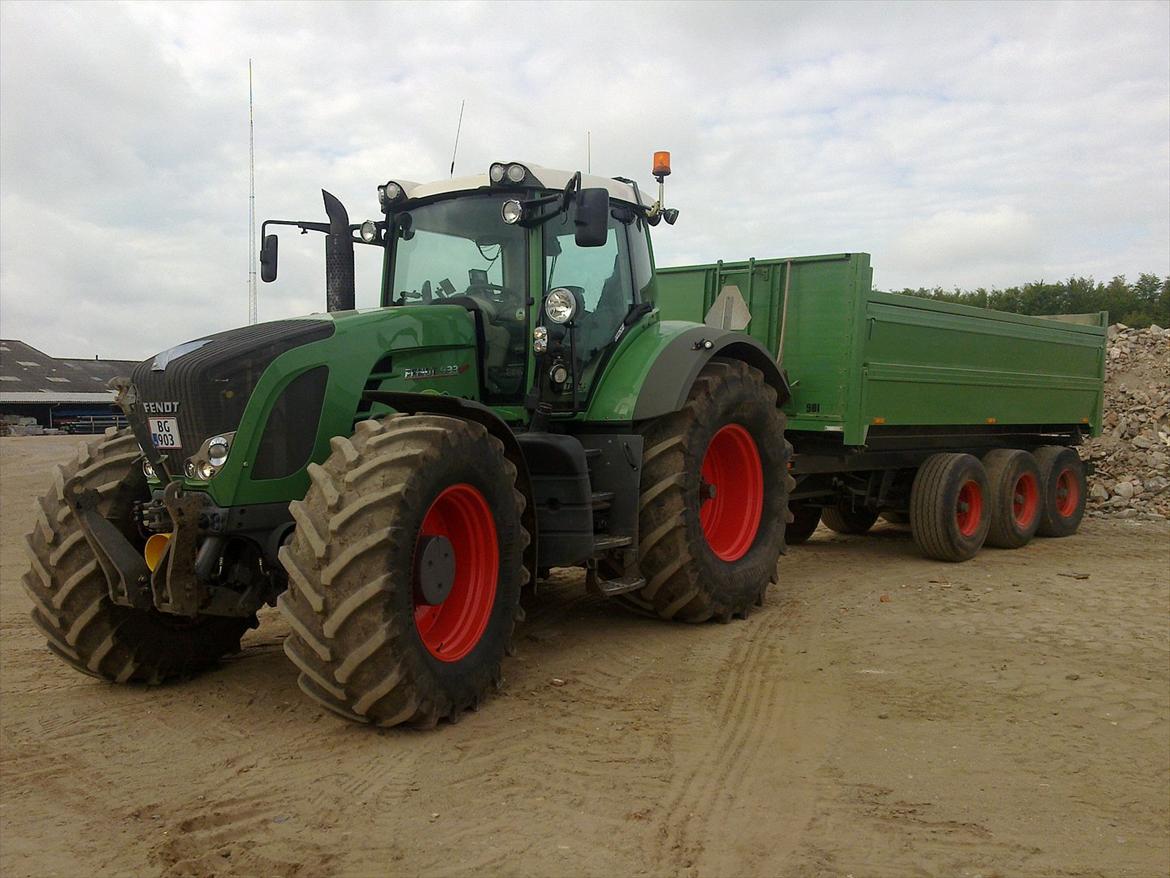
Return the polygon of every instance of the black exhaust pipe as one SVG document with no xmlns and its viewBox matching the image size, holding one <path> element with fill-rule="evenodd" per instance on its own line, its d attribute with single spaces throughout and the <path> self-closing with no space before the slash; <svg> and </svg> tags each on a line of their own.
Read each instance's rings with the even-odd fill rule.
<svg viewBox="0 0 1170 878">
<path fill-rule="evenodd" d="M 343 204 L 329 192 L 322 190 L 325 208 L 330 222 L 330 230 L 326 237 L 326 264 L 327 312 L 355 310 L 355 291 L 354 246 L 347 212 Z"/>
</svg>

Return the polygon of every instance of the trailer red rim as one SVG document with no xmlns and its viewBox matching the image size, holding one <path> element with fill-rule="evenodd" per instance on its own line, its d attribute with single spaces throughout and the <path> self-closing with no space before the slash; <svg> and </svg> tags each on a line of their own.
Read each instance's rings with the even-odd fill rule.
<svg viewBox="0 0 1170 878">
<path fill-rule="evenodd" d="M 444 662 L 455 662 L 466 656 L 478 643 L 487 627 L 495 602 L 499 570 L 499 554 L 496 528 L 489 504 L 479 490 L 465 482 L 447 487 L 433 501 L 424 517 L 416 543 L 416 552 L 425 537 L 444 537 L 450 542 L 454 557 L 454 574 L 449 593 L 441 603 L 431 605 L 424 601 L 417 586 L 413 589 L 415 625 L 422 641 L 432 656 Z"/>
<path fill-rule="evenodd" d="M 700 523 L 710 550 L 721 560 L 734 561 L 746 554 L 754 542 L 762 517 L 764 493 L 763 469 L 757 445 L 747 429 L 738 424 L 728 424 L 715 433 L 706 449 L 701 468 L 700 505 Z"/>
<path fill-rule="evenodd" d="M 979 528 L 983 514 L 983 504 L 982 489 L 978 482 L 970 480 L 963 484 L 959 492 L 956 505 L 956 520 L 960 533 L 965 537 L 973 536 Z"/>
<path fill-rule="evenodd" d="M 1076 473 L 1070 468 L 1065 468 L 1059 473 L 1056 483 L 1056 511 L 1062 517 L 1070 517 L 1075 514 L 1080 498 L 1080 491 L 1079 480 Z"/>
<path fill-rule="evenodd" d="M 1033 523 L 1038 513 L 1040 502 L 1040 494 L 1038 481 L 1035 475 L 1029 471 L 1020 475 L 1013 488 L 1013 514 L 1016 524 L 1022 528 L 1027 528 Z"/>
</svg>

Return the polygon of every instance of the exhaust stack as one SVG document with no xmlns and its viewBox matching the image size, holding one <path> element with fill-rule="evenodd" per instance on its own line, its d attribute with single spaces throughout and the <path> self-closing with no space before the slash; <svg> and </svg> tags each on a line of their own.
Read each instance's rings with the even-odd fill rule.
<svg viewBox="0 0 1170 878">
<path fill-rule="evenodd" d="M 327 308 L 328 312 L 355 310 L 354 246 L 347 212 L 343 204 L 328 191 L 322 190 L 325 209 L 329 218 L 330 226 L 326 239 L 326 274 Z"/>
</svg>

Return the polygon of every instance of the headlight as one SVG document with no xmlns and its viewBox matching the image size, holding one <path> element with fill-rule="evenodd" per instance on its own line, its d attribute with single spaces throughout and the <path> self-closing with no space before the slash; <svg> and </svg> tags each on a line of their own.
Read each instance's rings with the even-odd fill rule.
<svg viewBox="0 0 1170 878">
<path fill-rule="evenodd" d="M 499 183 L 503 181 L 506 171 L 506 166 L 501 163 L 494 163 L 490 166 L 489 173 L 489 177 L 492 183 Z"/>
<path fill-rule="evenodd" d="M 155 479 L 156 475 L 153 466 L 149 460 L 144 460 L 142 466 L 143 474 L 149 479 Z"/>
<path fill-rule="evenodd" d="M 202 461 L 197 468 L 197 474 L 200 479 L 205 480 L 209 480 L 215 473 L 215 468 L 207 461 Z"/>
<path fill-rule="evenodd" d="M 527 174 L 527 169 L 522 165 L 514 163 L 507 167 L 506 174 L 509 181 L 513 183 L 519 183 L 523 181 Z"/>
<path fill-rule="evenodd" d="M 507 224 L 515 224 L 523 217 L 523 209 L 521 203 L 516 200 L 509 200 L 503 203 L 501 210 L 502 219 Z"/>
<path fill-rule="evenodd" d="M 564 324 L 576 317 L 577 305 L 577 299 L 570 290 L 563 288 L 554 288 L 546 297 L 544 307 L 545 313 L 549 320 L 557 324 Z"/>
<path fill-rule="evenodd" d="M 386 201 L 391 203 L 396 201 L 403 195 L 403 191 L 400 185 L 392 181 L 385 184 L 383 190 Z"/>
<path fill-rule="evenodd" d="M 542 326 L 537 326 L 533 332 L 533 351 L 537 354 L 542 354 L 546 352 L 548 347 L 548 331 L 546 327 Z"/>
<path fill-rule="evenodd" d="M 220 467 L 225 463 L 230 446 L 228 439 L 223 436 L 216 436 L 209 441 L 208 446 L 208 462 L 215 467 Z"/>
<path fill-rule="evenodd" d="M 188 460 L 185 465 L 185 474 L 190 478 L 195 478 L 196 474 L 196 469 L 195 465 L 193 461 Z"/>
<path fill-rule="evenodd" d="M 362 223 L 360 229 L 360 235 L 362 240 L 368 244 L 374 243 L 378 238 L 378 230 L 376 224 L 371 220 L 367 220 Z"/>
</svg>

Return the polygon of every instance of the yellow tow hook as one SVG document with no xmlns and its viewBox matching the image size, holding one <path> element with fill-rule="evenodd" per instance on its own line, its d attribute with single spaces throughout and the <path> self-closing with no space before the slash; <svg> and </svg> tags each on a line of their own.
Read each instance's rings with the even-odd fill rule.
<svg viewBox="0 0 1170 878">
<path fill-rule="evenodd" d="M 147 541 L 143 552 L 145 561 L 150 571 L 154 572 L 162 559 L 173 535 L 172 533 L 159 533 L 151 536 Z"/>
</svg>

